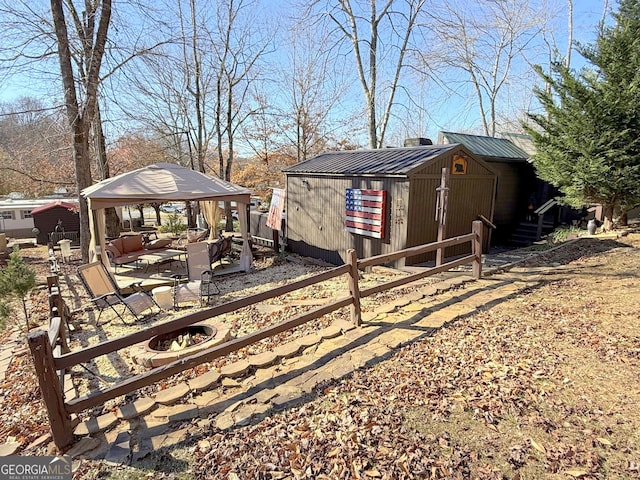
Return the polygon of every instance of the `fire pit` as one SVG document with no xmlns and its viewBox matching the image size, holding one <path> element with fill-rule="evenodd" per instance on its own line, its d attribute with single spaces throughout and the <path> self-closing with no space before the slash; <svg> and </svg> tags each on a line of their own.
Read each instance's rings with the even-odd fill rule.
<svg viewBox="0 0 640 480">
<path fill-rule="evenodd" d="M 147 343 L 149 350 L 162 352 L 171 351 L 181 351 L 206 341 L 215 335 L 217 331 L 215 327 L 207 325 L 194 325 L 183 329 L 154 337 Z"/>
<path fill-rule="evenodd" d="M 200 323 L 154 337 L 147 341 L 132 347 L 131 355 L 134 362 L 140 365 L 150 368 L 157 367 L 212 347 L 227 341 L 231 337 L 229 328 L 221 324 L 206 324 Z"/>
</svg>

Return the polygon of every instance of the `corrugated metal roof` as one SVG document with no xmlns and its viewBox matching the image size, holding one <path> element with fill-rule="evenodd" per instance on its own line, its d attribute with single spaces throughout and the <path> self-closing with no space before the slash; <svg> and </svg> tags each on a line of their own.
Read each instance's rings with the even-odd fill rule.
<svg viewBox="0 0 640 480">
<path fill-rule="evenodd" d="M 531 157 L 536 153 L 536 149 L 534 144 L 533 139 L 530 135 L 518 133 L 508 132 L 510 133 L 500 133 L 501 137 L 509 140 L 528 154 L 529 157 Z"/>
<path fill-rule="evenodd" d="M 458 145 L 434 145 L 414 147 L 330 152 L 324 153 L 283 170 L 287 173 L 343 174 L 405 175 L 426 162 L 430 161 L 458 147 Z"/>
<path fill-rule="evenodd" d="M 445 143 L 458 144 L 462 144 L 469 149 L 472 153 L 485 157 L 525 161 L 530 157 L 527 153 L 508 139 L 449 132 L 440 132 L 442 138 Z"/>
</svg>

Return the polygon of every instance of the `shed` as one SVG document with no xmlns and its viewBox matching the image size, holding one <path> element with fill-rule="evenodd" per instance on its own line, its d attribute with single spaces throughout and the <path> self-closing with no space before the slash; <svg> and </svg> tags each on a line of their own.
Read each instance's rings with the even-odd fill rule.
<svg viewBox="0 0 640 480">
<path fill-rule="evenodd" d="M 493 217 L 496 175 L 488 165 L 462 145 L 426 145 L 413 147 L 333 152 L 325 153 L 283 170 L 286 176 L 287 246 L 295 253 L 321 259 L 334 264 L 344 264 L 347 249 L 356 249 L 359 258 L 388 253 L 409 247 L 436 241 L 438 224 L 435 220 L 436 188 L 440 186 L 442 167 L 451 169 L 456 164 L 464 164 L 464 170 L 451 175 L 448 208 L 447 237 L 470 233 L 472 222 L 482 215 L 488 219 Z M 356 219 L 350 217 L 349 204 L 360 201 L 363 208 Z M 446 256 L 468 253 L 467 244 L 447 249 Z M 414 264 L 432 260 L 435 254 L 407 258 L 407 264 Z M 377 204 L 378 210 L 366 210 Z M 488 242 L 485 238 L 484 249 L 488 248 Z"/>
<path fill-rule="evenodd" d="M 61 200 L 57 200 L 36 208 L 31 211 L 31 215 L 34 223 L 34 227 L 38 229 L 37 242 L 39 244 L 46 245 L 49 241 L 49 234 L 56 231 L 56 227 L 60 224 L 64 232 L 75 232 L 74 238 L 78 238 L 78 233 L 80 229 L 80 221 L 78 211 L 78 205 L 76 204 Z"/>
<path fill-rule="evenodd" d="M 497 227 L 493 237 L 494 242 L 499 243 L 507 241 L 518 228 L 520 224 L 527 221 L 527 216 L 555 195 L 556 191 L 552 186 L 538 178 L 530 160 L 530 154 L 523 149 L 530 144 L 525 135 L 510 134 L 508 138 L 501 138 L 449 132 L 440 132 L 439 141 L 444 144 L 462 144 L 483 160 L 488 163 L 498 176 L 494 218 L 494 223 Z M 518 139 L 518 146 L 513 140 Z"/>
</svg>

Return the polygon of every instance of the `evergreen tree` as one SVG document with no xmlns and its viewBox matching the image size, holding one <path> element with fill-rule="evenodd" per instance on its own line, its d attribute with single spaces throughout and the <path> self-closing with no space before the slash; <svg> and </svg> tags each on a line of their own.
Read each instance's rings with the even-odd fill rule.
<svg viewBox="0 0 640 480">
<path fill-rule="evenodd" d="M 546 112 L 539 114 L 529 114 L 530 123 L 524 127 L 533 138 L 537 151 L 533 158 L 535 168 L 540 177 L 558 187 L 564 196 L 562 201 L 577 208 L 585 204 L 599 203 L 604 206 L 605 228 L 611 228 L 615 208 L 622 214 L 640 204 L 640 0 L 621 0 L 618 13 L 614 14 L 615 26 L 604 29 L 594 45 L 579 47 L 578 51 L 592 65 L 576 73 L 559 62 L 552 65 L 551 74 L 545 74 L 539 66 L 537 70 L 548 86 L 548 90 L 536 89 L 535 94 Z"/>
<path fill-rule="evenodd" d="M 6 267 L 0 271 L 0 321 L 3 325 L 13 312 L 8 301 L 12 297 L 18 297 L 22 302 L 27 332 L 29 328 L 28 314 L 26 304 L 26 296 L 36 285 L 36 278 L 35 270 L 25 264 L 16 246 L 14 249 L 10 256 Z"/>
</svg>

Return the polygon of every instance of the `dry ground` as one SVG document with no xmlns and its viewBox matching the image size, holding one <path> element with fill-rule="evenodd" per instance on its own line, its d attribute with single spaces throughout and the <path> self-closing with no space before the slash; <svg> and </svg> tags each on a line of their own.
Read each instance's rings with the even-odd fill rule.
<svg viewBox="0 0 640 480">
<path fill-rule="evenodd" d="M 82 462 L 74 478 L 203 478 L 228 479 L 451 478 L 522 479 L 609 478 L 640 478 L 640 416 L 637 406 L 640 400 L 640 319 L 640 234 L 633 234 L 618 240 L 584 239 L 575 244 L 540 257 L 528 267 L 554 265 L 541 286 L 471 315 L 437 331 L 433 336 L 398 349 L 392 357 L 321 388 L 304 405 L 271 415 L 256 423 L 229 431 L 193 427 L 189 444 L 156 452 L 134 467 L 118 468 L 97 462 Z M 43 414 L 27 407 L 38 402 L 37 386 L 18 393 L 9 380 L 2 388 L 3 435 L 24 435 L 23 422 L 30 422 L 30 440 L 47 430 Z M 10 368 L 26 373 L 26 356 Z M 31 418 L 16 409 L 21 401 Z M 7 419 L 7 407 L 18 421 Z"/>
</svg>

